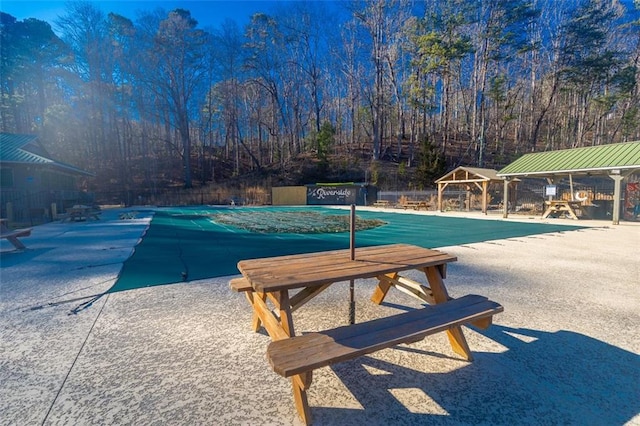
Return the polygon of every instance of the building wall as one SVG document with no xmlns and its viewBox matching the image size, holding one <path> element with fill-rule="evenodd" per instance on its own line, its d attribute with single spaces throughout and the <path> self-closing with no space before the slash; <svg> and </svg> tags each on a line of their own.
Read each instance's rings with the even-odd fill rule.
<svg viewBox="0 0 640 426">
<path fill-rule="evenodd" d="M 36 224 L 52 220 L 53 209 L 58 213 L 63 212 L 65 208 L 71 205 L 80 203 L 83 194 L 76 189 L 76 180 L 73 175 L 37 165 L 30 165 L 6 163 L 1 166 L 0 197 L 0 216 L 7 217 L 11 220 L 19 223 Z M 55 209 L 51 205 L 55 203 Z"/>
</svg>

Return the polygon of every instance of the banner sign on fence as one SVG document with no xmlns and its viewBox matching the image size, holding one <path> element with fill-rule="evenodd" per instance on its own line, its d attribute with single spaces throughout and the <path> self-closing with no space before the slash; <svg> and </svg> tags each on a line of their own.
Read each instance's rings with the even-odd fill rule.
<svg viewBox="0 0 640 426">
<path fill-rule="evenodd" d="M 375 193 L 369 195 L 369 185 L 359 184 L 317 184 L 313 185 L 307 185 L 307 205 L 348 205 L 352 204 L 361 205 L 367 205 L 368 198 L 372 195 L 375 197 Z"/>
</svg>

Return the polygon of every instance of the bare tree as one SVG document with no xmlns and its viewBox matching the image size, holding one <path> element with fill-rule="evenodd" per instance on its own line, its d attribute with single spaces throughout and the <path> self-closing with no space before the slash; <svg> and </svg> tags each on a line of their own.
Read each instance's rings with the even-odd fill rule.
<svg viewBox="0 0 640 426">
<path fill-rule="evenodd" d="M 156 72 L 146 77 L 148 86 L 161 98 L 166 99 L 169 103 L 169 111 L 168 124 L 175 128 L 181 141 L 184 179 L 184 186 L 189 189 L 192 185 L 191 164 L 191 149 L 192 145 L 190 128 L 191 118 L 197 115 L 198 99 L 203 93 L 200 86 L 204 79 L 206 68 L 206 60 L 205 49 L 208 38 L 206 32 L 197 28 L 197 21 L 191 17 L 190 12 L 183 9 L 177 9 L 168 13 L 167 18 L 160 22 L 153 44 L 153 48 L 149 53 L 149 60 Z"/>
<path fill-rule="evenodd" d="M 109 56 L 105 16 L 101 10 L 90 2 L 69 2 L 67 12 L 56 20 L 56 25 L 62 30 L 62 38 L 72 49 L 74 56 L 72 67 L 75 74 L 84 84 L 77 83 L 72 86 L 78 100 L 75 107 L 78 112 L 84 115 L 82 121 L 88 124 L 84 129 L 87 144 L 84 148 L 87 152 L 88 158 L 106 158 L 106 132 L 108 115 L 111 111 L 108 104 L 108 95 L 105 90 L 105 79 L 109 74 L 112 62 Z M 100 162 L 96 161 L 95 167 L 99 166 Z"/>
<path fill-rule="evenodd" d="M 378 160 L 380 156 L 383 133 L 384 99 L 385 47 L 387 40 L 388 32 L 386 27 L 387 21 L 388 7 L 396 1 L 392 0 L 366 0 L 363 6 L 354 11 L 354 15 L 364 27 L 367 31 L 371 40 L 371 59 L 373 67 L 373 76 L 372 89 L 370 93 L 369 99 L 372 121 L 371 125 L 372 129 L 372 160 Z"/>
</svg>

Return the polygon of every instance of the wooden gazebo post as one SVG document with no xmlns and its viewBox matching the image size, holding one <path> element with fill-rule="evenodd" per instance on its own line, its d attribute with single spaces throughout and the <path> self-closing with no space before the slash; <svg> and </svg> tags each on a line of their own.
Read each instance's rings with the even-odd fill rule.
<svg viewBox="0 0 640 426">
<path fill-rule="evenodd" d="M 443 192 L 447 185 L 447 183 L 442 182 L 438 182 L 438 199 L 437 203 L 438 203 L 437 207 L 438 211 L 442 212 L 443 210 L 443 201 L 442 196 Z"/>
<path fill-rule="evenodd" d="M 488 181 L 483 181 L 482 184 L 482 213 L 486 215 L 487 214 L 488 206 L 488 199 L 487 201 L 488 193 Z"/>
<path fill-rule="evenodd" d="M 471 190 L 471 186 L 468 184 L 465 186 L 466 190 L 466 194 L 465 198 L 466 210 L 468 213 L 471 209 L 471 204 L 472 200 L 471 196 L 472 196 Z"/>
</svg>

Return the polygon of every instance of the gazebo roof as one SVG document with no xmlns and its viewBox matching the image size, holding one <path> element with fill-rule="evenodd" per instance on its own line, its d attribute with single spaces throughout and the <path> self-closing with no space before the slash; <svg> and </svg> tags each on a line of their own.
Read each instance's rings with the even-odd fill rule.
<svg viewBox="0 0 640 426">
<path fill-rule="evenodd" d="M 616 170 L 620 173 L 628 171 L 640 170 L 640 141 L 630 142 L 596 146 L 526 154 L 502 169 L 497 174 L 498 178 L 518 177 L 549 177 L 557 175 L 579 174 L 604 175 L 612 173 Z"/>
<path fill-rule="evenodd" d="M 493 169 L 480 168 L 460 166 L 435 181 L 437 183 L 457 183 L 461 184 L 465 183 L 482 182 L 493 182 L 491 181 L 501 182 L 503 179 L 497 175 L 497 171 Z"/>
</svg>

